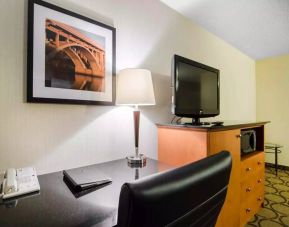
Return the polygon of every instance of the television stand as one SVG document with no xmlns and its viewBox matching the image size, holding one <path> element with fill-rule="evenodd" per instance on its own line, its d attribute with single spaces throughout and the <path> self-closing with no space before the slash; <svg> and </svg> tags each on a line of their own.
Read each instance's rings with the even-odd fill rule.
<svg viewBox="0 0 289 227">
<path fill-rule="evenodd" d="M 217 222 L 215 226 L 220 227 L 228 226 L 241 227 L 245 226 L 248 221 L 261 209 L 264 202 L 264 191 L 265 187 L 264 182 L 265 178 L 264 132 L 264 125 L 268 122 L 247 122 L 231 123 L 227 122 L 223 127 L 214 127 L 196 126 L 184 127 L 177 125 L 158 125 L 158 160 L 163 163 L 178 167 L 191 163 L 224 150 L 230 151 L 233 160 L 231 173 L 226 198 Z M 242 141 L 240 137 L 241 130 L 249 128 L 256 131 L 256 151 L 247 155 L 241 156 L 240 146 Z"/>
</svg>

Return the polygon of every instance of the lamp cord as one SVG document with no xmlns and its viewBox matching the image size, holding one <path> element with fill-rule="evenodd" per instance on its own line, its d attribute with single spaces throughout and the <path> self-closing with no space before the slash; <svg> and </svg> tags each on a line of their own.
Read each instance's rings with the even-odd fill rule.
<svg viewBox="0 0 289 227">
<path fill-rule="evenodd" d="M 179 117 L 175 122 L 176 124 L 180 124 L 180 122 L 183 117 Z M 175 119 L 176 119 L 177 116 L 174 116 L 171 121 L 170 123 L 173 124 Z"/>
</svg>

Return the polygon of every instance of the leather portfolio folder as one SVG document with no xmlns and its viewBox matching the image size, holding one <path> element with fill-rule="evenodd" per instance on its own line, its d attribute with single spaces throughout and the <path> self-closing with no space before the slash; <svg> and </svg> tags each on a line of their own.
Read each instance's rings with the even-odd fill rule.
<svg viewBox="0 0 289 227">
<path fill-rule="evenodd" d="M 74 189 L 78 191 L 88 189 L 88 188 L 95 187 L 108 183 L 112 181 L 112 179 L 100 171 L 93 168 L 86 167 L 84 168 L 80 168 L 68 170 L 63 170 L 63 173 L 64 177 L 70 184 Z"/>
</svg>

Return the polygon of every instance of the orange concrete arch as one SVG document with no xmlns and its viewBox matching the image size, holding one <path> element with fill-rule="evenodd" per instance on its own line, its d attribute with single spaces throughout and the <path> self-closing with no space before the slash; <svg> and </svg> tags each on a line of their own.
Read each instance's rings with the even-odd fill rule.
<svg viewBox="0 0 289 227">
<path fill-rule="evenodd" d="M 85 73 L 86 69 L 86 67 L 81 59 L 72 49 L 68 48 L 67 48 L 63 50 L 70 59 L 71 59 L 75 66 L 75 70 L 76 72 L 80 72 Z"/>
<path fill-rule="evenodd" d="M 74 53 L 75 54 L 70 53 L 73 51 L 67 51 L 70 50 L 70 47 L 79 47 L 84 55 L 88 60 L 91 66 L 92 74 L 95 75 L 100 76 L 104 76 L 104 70 L 105 69 L 101 68 L 100 59 L 98 59 L 92 54 L 90 50 L 83 46 L 75 43 L 68 43 L 63 45 L 62 45 L 55 49 L 51 55 L 52 56 L 54 56 L 57 52 L 62 51 L 63 51 L 69 54 L 68 55 L 72 60 L 77 68 L 78 68 L 80 64 L 82 68 L 85 69 L 86 69 L 85 65 L 84 64 L 78 55 Z"/>
<path fill-rule="evenodd" d="M 85 89 L 86 86 L 89 86 L 91 90 L 103 92 L 105 88 L 105 84 L 104 77 L 105 77 L 104 68 L 103 59 L 97 59 L 90 50 L 76 43 L 66 43 L 60 42 L 60 44 L 57 48 L 53 45 L 50 46 L 55 49 L 50 52 L 47 56 L 46 60 L 52 59 L 57 53 L 61 51 L 65 53 L 72 61 L 75 67 L 75 78 L 73 87 L 76 89 Z M 90 65 L 89 69 L 84 61 L 84 57 Z M 76 46 L 77 50 L 72 48 Z M 78 55 L 84 56 L 82 57 Z"/>
<path fill-rule="evenodd" d="M 75 65 L 75 74 L 76 74 L 75 78 L 74 87 L 79 89 L 83 89 L 88 82 L 93 90 L 99 91 L 103 91 L 104 89 L 104 70 L 100 68 L 97 64 L 96 59 L 89 50 L 86 49 L 79 45 L 67 45 L 66 48 L 61 49 L 71 58 Z M 86 68 L 82 60 L 78 55 L 72 48 L 74 47 L 72 46 L 76 46 L 80 47 L 81 53 L 86 57 L 89 62 L 91 66 L 91 69 Z M 92 77 L 88 77 L 89 74 Z"/>
<path fill-rule="evenodd" d="M 79 44 L 73 43 L 69 43 L 62 45 L 56 49 L 58 50 L 56 51 L 60 51 L 70 47 L 79 47 L 87 51 L 88 54 L 89 52 L 89 54 L 96 63 L 97 61 L 97 60 L 94 56 L 90 51 L 89 49 Z"/>
</svg>

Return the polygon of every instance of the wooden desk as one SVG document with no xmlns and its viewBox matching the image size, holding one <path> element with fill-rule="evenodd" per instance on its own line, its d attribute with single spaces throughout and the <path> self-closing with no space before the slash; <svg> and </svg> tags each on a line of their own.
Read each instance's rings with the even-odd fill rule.
<svg viewBox="0 0 289 227">
<path fill-rule="evenodd" d="M 117 214 L 120 190 L 123 183 L 126 182 L 134 181 L 136 172 L 133 168 L 129 167 L 125 159 L 117 160 L 93 165 L 94 168 L 101 171 L 112 178 L 113 182 L 111 184 L 82 196 L 78 198 L 75 197 L 63 181 L 63 176 L 62 171 L 38 176 L 41 189 L 40 193 L 29 197 L 25 197 L 10 201 L 10 203 L 5 202 L 0 204 L 0 226 L 11 227 L 33 227 L 31 226 L 51 227 L 66 226 L 64 227 L 77 226 L 96 226 L 107 227 L 115 225 L 117 221 Z M 139 178 L 169 169 L 169 166 L 155 160 L 148 159 L 145 167 L 139 169 Z"/>
</svg>

